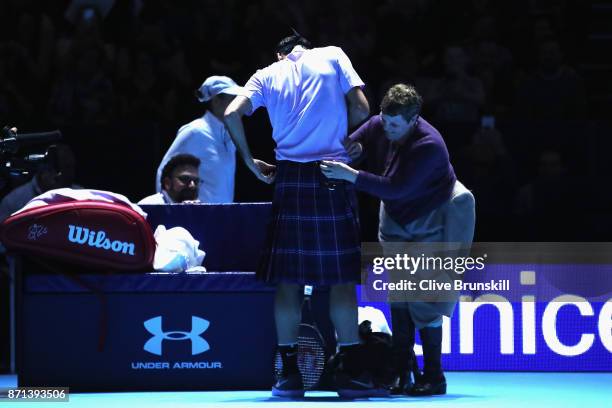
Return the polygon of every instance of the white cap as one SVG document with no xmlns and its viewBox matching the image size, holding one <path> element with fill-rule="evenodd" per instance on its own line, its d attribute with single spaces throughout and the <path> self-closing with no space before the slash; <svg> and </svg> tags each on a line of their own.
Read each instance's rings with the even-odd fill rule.
<svg viewBox="0 0 612 408">
<path fill-rule="evenodd" d="M 198 100 L 201 102 L 205 102 L 209 101 L 214 97 L 219 94 L 240 95 L 244 93 L 243 88 L 239 86 L 230 78 L 226 76 L 211 76 L 204 81 L 198 90 L 199 91 Z"/>
</svg>

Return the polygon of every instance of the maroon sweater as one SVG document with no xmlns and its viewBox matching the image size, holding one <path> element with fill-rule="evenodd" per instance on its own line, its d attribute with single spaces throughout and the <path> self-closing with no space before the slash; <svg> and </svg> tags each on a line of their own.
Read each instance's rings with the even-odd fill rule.
<svg viewBox="0 0 612 408">
<path fill-rule="evenodd" d="M 418 119 L 416 127 L 411 135 L 403 144 L 391 143 L 384 135 L 384 131 L 380 116 L 376 114 L 349 136 L 351 139 L 361 142 L 367 155 L 368 168 L 371 172 L 360 170 L 355 185 L 357 189 L 378 197 L 383 200 L 387 214 L 400 225 L 404 225 L 434 210 L 450 199 L 456 178 L 445 143 L 440 133 L 423 118 Z"/>
</svg>

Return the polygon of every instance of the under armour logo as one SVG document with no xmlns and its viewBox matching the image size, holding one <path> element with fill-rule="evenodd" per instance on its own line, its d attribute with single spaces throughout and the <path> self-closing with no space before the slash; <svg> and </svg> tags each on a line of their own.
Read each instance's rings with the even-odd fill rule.
<svg viewBox="0 0 612 408">
<path fill-rule="evenodd" d="M 210 349 L 208 342 L 199 336 L 206 331 L 210 325 L 209 321 L 196 316 L 192 316 L 192 327 L 190 332 L 178 331 L 170 331 L 164 332 L 162 329 L 162 316 L 157 316 L 144 322 L 145 329 L 154 336 L 145 343 L 144 348 L 145 351 L 161 356 L 162 354 L 162 344 L 163 340 L 191 340 L 192 350 L 192 355 L 196 355 L 204 352 Z"/>
</svg>

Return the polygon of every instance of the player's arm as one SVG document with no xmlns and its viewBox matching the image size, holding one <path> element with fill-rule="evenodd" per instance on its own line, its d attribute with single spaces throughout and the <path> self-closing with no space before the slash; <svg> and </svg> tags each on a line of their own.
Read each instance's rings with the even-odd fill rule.
<svg viewBox="0 0 612 408">
<path fill-rule="evenodd" d="M 274 178 L 275 166 L 271 165 L 259 160 L 254 159 L 250 151 L 246 138 L 243 124 L 241 119 L 244 115 L 252 110 L 251 101 L 246 97 L 239 95 L 229 104 L 224 114 L 224 122 L 236 147 L 248 168 L 261 180 L 267 183 L 271 183 Z"/>
<path fill-rule="evenodd" d="M 361 88 L 359 87 L 353 87 L 346 95 L 349 129 L 353 129 L 365 120 L 369 114 L 369 104 Z M 342 142 L 351 161 L 357 160 L 363 154 L 363 146 L 356 138 L 348 137 Z"/>
<path fill-rule="evenodd" d="M 349 129 L 353 129 L 368 118 L 370 110 L 368 102 L 364 93 L 360 87 L 353 87 L 346 95 Z"/>
</svg>

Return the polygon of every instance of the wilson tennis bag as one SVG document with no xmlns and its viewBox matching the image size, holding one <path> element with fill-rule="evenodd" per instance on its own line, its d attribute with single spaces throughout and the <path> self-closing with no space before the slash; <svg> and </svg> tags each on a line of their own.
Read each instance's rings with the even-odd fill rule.
<svg viewBox="0 0 612 408">
<path fill-rule="evenodd" d="M 8 250 L 32 256 L 42 256 L 56 260 L 90 267 L 123 270 L 138 270 L 152 267 L 156 245 L 152 231 L 146 220 L 129 206 L 99 201 L 69 201 L 34 208 L 23 211 L 8 218 L 0 226 L 0 239 Z"/>
</svg>

